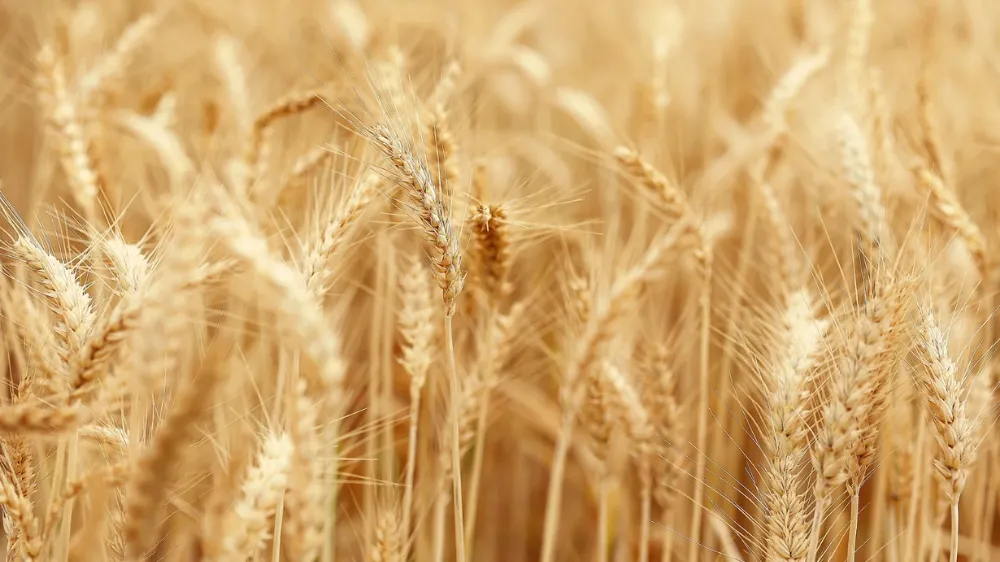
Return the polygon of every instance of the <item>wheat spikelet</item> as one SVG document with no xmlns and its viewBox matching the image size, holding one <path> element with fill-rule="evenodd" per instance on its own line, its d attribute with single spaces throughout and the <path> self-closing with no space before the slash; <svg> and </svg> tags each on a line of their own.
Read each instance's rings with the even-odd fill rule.
<svg viewBox="0 0 1000 562">
<path fill-rule="evenodd" d="M 810 295 L 803 289 L 790 294 L 786 308 L 781 312 L 780 331 L 777 338 L 773 363 L 763 368 L 762 379 L 765 405 L 764 414 L 767 418 L 767 442 L 772 448 L 770 452 L 776 456 L 786 456 L 805 447 L 808 434 L 810 393 L 809 376 L 816 361 L 823 334 L 826 329 L 826 322 L 815 317 Z"/>
<path fill-rule="evenodd" d="M 129 436 L 126 430 L 116 426 L 99 424 L 89 424 L 79 428 L 79 435 L 81 439 L 89 440 L 101 445 L 113 448 L 118 451 L 127 451 L 129 447 Z"/>
<path fill-rule="evenodd" d="M 55 338 L 49 320 L 43 312 L 39 311 L 27 289 L 20 284 L 0 290 L 3 300 L 4 309 L 10 311 L 10 315 L 21 319 L 15 326 L 17 333 L 23 341 L 28 369 L 18 386 L 18 397 L 57 395 L 61 391 L 66 377 L 66 367 L 62 357 L 58 352 L 60 347 Z"/>
<path fill-rule="evenodd" d="M 568 282 L 568 289 L 572 297 L 571 308 L 576 325 L 585 325 L 589 322 L 593 297 L 590 281 L 586 278 L 577 276 L 572 276 Z"/>
<path fill-rule="evenodd" d="M 581 424 L 591 441 L 591 449 L 600 464 L 602 471 L 607 470 L 607 455 L 609 451 L 609 442 L 617 420 L 615 416 L 612 399 L 612 392 L 608 378 L 602 374 L 601 369 L 591 369 L 582 383 L 585 389 L 586 400 L 580 411 L 580 418 Z"/>
<path fill-rule="evenodd" d="M 841 159 L 845 176 L 858 208 L 860 219 L 858 233 L 866 258 L 873 260 L 882 253 L 886 226 L 886 212 L 883 204 L 881 191 L 876 183 L 867 141 L 857 122 L 847 113 L 843 113 L 837 123 L 841 149 Z"/>
<path fill-rule="evenodd" d="M 802 479 L 799 469 L 802 450 L 787 452 L 771 459 L 765 472 L 768 488 L 764 493 L 764 501 L 766 517 L 766 561 L 796 562 L 806 559 L 809 549 L 809 528 L 806 497 L 801 490 Z"/>
<path fill-rule="evenodd" d="M 114 277 L 117 284 L 116 291 L 120 294 L 135 294 L 139 288 L 145 286 L 149 273 L 149 263 L 141 248 L 135 244 L 129 244 L 119 235 L 112 235 L 102 241 L 102 248 L 108 269 Z"/>
<path fill-rule="evenodd" d="M 0 504 L 3 508 L 5 513 L 4 520 L 6 529 L 7 522 L 11 521 L 14 534 L 8 538 L 13 540 L 14 549 L 10 554 L 19 553 L 23 560 L 32 562 L 41 560 L 44 546 L 41 527 L 37 518 L 34 514 L 34 507 L 28 497 L 27 492 L 18 490 L 10 476 L 3 471 L 0 475 Z"/>
<path fill-rule="evenodd" d="M 101 179 L 91 155 L 91 142 L 80 115 L 78 106 L 68 90 L 63 62 L 58 59 L 51 45 L 45 45 L 37 55 L 41 73 L 43 103 L 49 124 L 56 139 L 57 147 L 64 172 L 70 184 L 71 195 L 81 208 L 90 226 L 95 228 L 100 222 L 98 211 Z"/>
<path fill-rule="evenodd" d="M 969 375 L 959 377 L 957 368 L 948 351 L 948 339 L 938 323 L 932 308 L 928 306 L 924 311 L 920 326 L 923 332 L 917 343 L 919 356 L 924 364 L 917 371 L 915 382 L 934 431 L 935 441 L 937 445 L 933 460 L 933 466 L 950 509 L 951 527 L 950 562 L 958 562 L 960 499 L 977 456 L 983 433 L 982 423 L 986 412 L 980 409 L 969 412 L 970 389 Z M 938 544 L 936 539 L 934 550 L 936 554 Z M 974 390 L 977 385 L 973 382 L 970 387 Z"/>
<path fill-rule="evenodd" d="M 763 538 L 766 560 L 803 560 L 810 555 L 811 547 L 805 497 L 800 488 L 803 478 L 798 468 L 808 446 L 811 390 L 810 378 L 827 325 L 826 321 L 815 317 L 809 290 L 799 289 L 786 295 L 785 309 L 780 310 L 772 362 L 765 365 L 760 374 L 763 396 L 761 414 L 764 419 L 762 430 L 767 455 L 762 494 L 766 534 Z M 819 479 L 823 478 L 827 454 L 836 458 L 833 463 L 841 462 L 846 444 L 838 443 L 832 447 L 814 456 Z M 818 478 L 814 526 L 821 516 L 824 501 L 819 495 L 821 483 Z M 832 437 L 825 426 L 821 430 L 820 439 Z"/>
<path fill-rule="evenodd" d="M 635 447 L 635 453 L 641 464 L 649 464 L 653 456 L 649 445 L 654 433 L 652 420 L 635 387 L 618 367 L 608 362 L 601 371 L 608 382 L 608 389 L 612 392 L 615 408 L 615 417 L 622 423 Z M 649 468 L 645 468 L 642 472 L 648 473 Z M 646 473 L 645 478 L 650 478 Z"/>
<path fill-rule="evenodd" d="M 459 181 L 459 172 L 457 158 L 458 146 L 450 127 L 447 113 L 442 105 L 432 106 L 423 134 L 426 147 L 428 164 L 433 171 L 433 182 L 440 187 L 444 197 L 449 197 Z"/>
<path fill-rule="evenodd" d="M 309 243 L 306 248 L 302 268 L 308 289 L 319 299 L 327 292 L 334 270 L 336 253 L 346 240 L 350 229 L 370 206 L 377 195 L 381 177 L 373 172 L 363 177 L 354 188 L 342 205 L 325 224 L 317 238 Z"/>
<path fill-rule="evenodd" d="M 835 371 L 832 376 L 830 393 L 823 407 L 821 427 L 813 452 L 813 461 L 817 474 L 817 495 L 847 481 L 849 474 L 847 468 L 854 447 L 863 442 L 864 433 L 875 430 L 867 424 L 874 409 L 878 409 L 879 395 L 885 387 L 886 367 L 879 360 L 886 352 L 893 320 L 892 309 L 884 296 L 878 295 L 868 302 L 858 314 L 855 327 L 846 336 L 845 349 L 837 350 Z"/>
<path fill-rule="evenodd" d="M 375 544 L 372 545 L 369 557 L 369 562 L 404 562 L 406 558 L 405 541 L 405 531 L 400 522 L 398 508 L 393 504 L 379 508 L 375 525 Z"/>
<path fill-rule="evenodd" d="M 252 112 L 245 65 L 243 61 L 244 53 L 242 47 L 234 37 L 226 35 L 220 35 L 214 40 L 213 51 L 214 59 L 230 104 L 238 133 L 249 137 L 254 119 Z M 207 115 L 209 123 L 217 123 L 218 115 Z M 215 126 L 209 125 L 208 129 L 214 132 Z"/>
<path fill-rule="evenodd" d="M 691 212 L 687 199 L 683 192 L 662 173 L 651 165 L 636 152 L 626 147 L 618 147 L 613 154 L 620 166 L 632 176 L 640 180 L 640 185 L 647 191 L 656 196 L 671 221 L 678 221 L 690 218 Z"/>
<path fill-rule="evenodd" d="M 322 454 L 322 444 L 318 433 L 317 418 L 320 410 L 314 400 L 310 398 L 306 382 L 300 378 L 291 396 L 290 410 L 293 416 L 289 424 L 289 432 L 294 442 L 294 459 L 290 471 L 290 484 L 284 503 L 285 517 L 283 523 L 284 543 L 289 546 L 296 559 L 305 562 L 313 562 L 319 557 L 324 541 L 323 533 L 326 516 L 325 510 L 328 486 L 324 479 L 325 469 Z"/>
<path fill-rule="evenodd" d="M 921 184 L 930 192 L 930 203 L 933 216 L 945 226 L 955 231 L 963 242 L 971 255 L 981 279 L 988 280 L 990 264 L 986 251 L 986 245 L 984 237 L 980 229 L 961 204 L 953 190 L 946 186 L 940 176 L 924 166 L 916 165 L 914 171 Z"/>
<path fill-rule="evenodd" d="M 405 343 L 402 350 L 401 364 L 411 378 L 411 398 L 414 391 L 419 392 L 423 387 L 436 355 L 437 343 L 437 329 L 434 320 L 435 314 L 430 293 L 431 281 L 426 267 L 417 259 L 413 259 L 406 269 L 407 273 L 401 276 L 400 283 L 402 298 L 402 306 L 399 317 L 399 328 Z"/>
<path fill-rule="evenodd" d="M 71 400 L 84 400 L 94 391 L 94 387 L 115 361 L 127 348 L 128 339 L 138 325 L 144 304 L 148 304 L 138 295 L 129 295 L 119 303 L 107 318 L 93 330 L 93 333 L 80 351 L 70 382 L 70 390 Z"/>
<path fill-rule="evenodd" d="M 665 513 L 673 509 L 675 496 L 674 487 L 682 472 L 680 464 L 682 459 L 680 441 L 683 429 L 680 417 L 680 408 L 676 391 L 676 376 L 671 365 L 669 349 L 662 344 L 655 347 L 641 387 L 641 397 L 651 420 L 653 430 L 655 435 L 651 441 L 653 465 L 653 498 Z"/>
<path fill-rule="evenodd" d="M 293 443 L 286 435 L 270 434 L 265 440 L 254 465 L 248 472 L 242 487 L 240 500 L 233 507 L 223 526 L 223 552 L 219 559 L 238 562 L 256 558 L 270 536 L 269 525 L 281 501 L 288 483 L 288 474 L 294 451 Z"/>
<path fill-rule="evenodd" d="M 845 85 L 850 103 L 860 105 L 863 100 L 863 86 L 867 73 L 868 61 L 874 17 L 871 0 L 853 0 L 849 3 L 850 17 L 848 24 L 845 59 L 843 68 Z"/>
<path fill-rule="evenodd" d="M 886 295 L 879 285 L 874 284 L 875 292 L 862 305 L 854 324 L 842 344 L 846 349 L 833 348 L 835 364 L 825 402 L 822 406 L 817 437 L 811 448 L 811 458 L 815 473 L 814 493 L 815 505 L 808 558 L 815 560 L 820 532 L 830 491 L 844 483 L 851 497 L 851 530 L 848 535 L 850 556 L 853 556 L 857 532 L 860 488 L 866 478 L 868 466 L 874 457 L 878 423 L 885 408 L 891 367 L 888 361 L 893 349 L 892 334 L 898 302 L 895 294 Z"/>
<path fill-rule="evenodd" d="M 803 275 L 797 254 L 798 247 L 790 230 L 787 220 L 771 184 L 761 178 L 754 181 L 762 197 L 765 210 L 765 217 L 773 235 L 771 239 L 774 243 L 767 256 L 775 262 L 773 277 L 776 284 L 775 293 L 779 299 L 789 299 L 793 290 L 801 283 Z"/>
<path fill-rule="evenodd" d="M 873 304 L 877 307 L 885 306 L 885 313 L 875 312 L 871 314 L 873 322 L 861 330 L 866 343 L 860 357 L 860 363 L 866 365 L 869 371 L 862 381 L 864 391 L 868 393 L 866 411 L 855 423 L 859 429 L 858 438 L 854 445 L 848 466 L 848 492 L 857 496 L 877 453 L 877 432 L 882 419 L 889 405 L 889 392 L 894 381 L 894 375 L 898 369 L 900 342 L 900 329 L 907 311 L 903 297 L 905 291 L 900 287 L 892 287 L 886 296 L 879 299 L 883 302 Z"/>
<path fill-rule="evenodd" d="M 68 408 L 55 408 L 32 401 L 12 405 L 0 406 L 0 433 L 29 435 L 34 434 L 53 434 L 67 432 L 76 428 L 87 418 L 86 412 L 76 407 Z"/>
<path fill-rule="evenodd" d="M 31 439 L 23 436 L 10 435 L 0 439 L 4 460 L 12 475 L 14 483 L 18 491 L 26 497 L 31 498 L 37 489 L 37 480 L 36 455 Z"/>
</svg>

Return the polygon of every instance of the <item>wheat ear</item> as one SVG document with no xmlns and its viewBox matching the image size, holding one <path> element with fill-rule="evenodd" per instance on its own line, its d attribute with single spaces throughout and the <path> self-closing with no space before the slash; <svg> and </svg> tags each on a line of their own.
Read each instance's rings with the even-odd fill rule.
<svg viewBox="0 0 1000 562">
<path fill-rule="evenodd" d="M 255 559 L 268 539 L 270 530 L 270 521 L 276 514 L 288 483 L 289 470 L 293 457 L 294 445 L 287 435 L 270 434 L 265 441 L 254 466 L 249 470 L 243 485 L 240 500 L 236 503 L 223 524 L 223 551 L 219 561 L 240 562 Z"/>
<path fill-rule="evenodd" d="M 451 318 L 456 312 L 456 299 L 464 287 L 465 274 L 462 268 L 462 258 L 459 248 L 459 240 L 453 231 L 450 207 L 440 186 L 436 184 L 425 162 L 416 157 L 411 149 L 385 125 L 377 124 L 368 129 L 370 139 L 395 169 L 416 219 L 423 230 L 428 242 L 434 250 L 432 261 L 435 277 L 441 289 L 447 318 Z"/>
<path fill-rule="evenodd" d="M 49 125 L 54 135 L 63 170 L 70 185 L 72 196 L 82 210 L 89 227 L 95 228 L 102 223 L 99 212 L 100 179 L 91 152 L 92 145 L 80 114 L 80 109 L 75 99 L 69 93 L 64 65 L 50 45 L 45 45 L 38 54 L 42 99 Z"/>
<path fill-rule="evenodd" d="M 381 177 L 376 173 L 372 172 L 361 178 L 348 197 L 323 226 L 315 238 L 309 242 L 305 251 L 302 268 L 308 289 L 317 299 L 322 300 L 323 295 L 328 291 L 331 280 L 334 276 L 336 265 L 334 259 L 338 250 L 348 239 L 351 227 L 357 223 L 377 195 Z"/>
<path fill-rule="evenodd" d="M 591 443 L 591 450 L 598 462 L 598 516 L 595 530 L 597 534 L 597 562 L 608 562 L 609 551 L 608 503 L 614 480 L 608 469 L 609 442 L 617 421 L 613 395 L 609 378 L 602 369 L 594 368 L 584 375 L 583 385 L 585 389 L 586 399 L 580 411 L 580 422 Z"/>
<path fill-rule="evenodd" d="M 289 431 L 294 443 L 294 460 L 290 473 L 290 486 L 286 494 L 284 506 L 283 532 L 286 538 L 284 544 L 288 545 L 296 560 L 304 562 L 315 562 L 319 557 L 324 545 L 324 531 L 326 524 L 330 484 L 323 478 L 328 465 L 323 456 L 323 444 L 320 438 L 317 424 L 320 408 L 310 396 L 307 382 L 303 379 L 298 379 L 290 396 L 289 410 L 290 414 Z"/>
<path fill-rule="evenodd" d="M 924 368 L 918 369 L 915 381 L 934 430 L 935 439 L 938 446 L 934 456 L 933 465 L 949 503 L 952 521 L 950 558 L 951 562 L 958 561 L 958 505 L 971 468 L 975 461 L 980 438 L 980 418 L 982 412 L 968 412 L 967 407 L 966 379 L 958 375 L 957 368 L 948 351 L 947 337 L 929 306 L 924 313 L 922 324 L 923 334 L 917 342 Z"/>
<path fill-rule="evenodd" d="M 40 247 L 37 242 L 22 235 L 13 243 L 12 250 L 15 256 L 24 262 L 40 283 L 43 295 L 52 310 L 61 321 L 61 327 L 56 331 L 59 342 L 59 353 L 67 372 L 77 371 L 76 355 L 84 346 L 92 329 L 96 317 L 92 309 L 91 299 L 70 268 Z"/>
<path fill-rule="evenodd" d="M 652 497 L 661 513 L 663 532 L 663 540 L 661 562 L 671 562 L 674 536 L 673 522 L 676 485 L 683 473 L 681 466 L 682 457 L 680 443 L 683 429 L 680 417 L 680 409 L 676 392 L 676 376 L 672 368 L 669 350 L 665 344 L 658 344 L 652 352 L 641 387 L 641 397 L 649 415 L 654 435 L 649 444 L 652 464 Z"/>
<path fill-rule="evenodd" d="M 914 166 L 914 171 L 919 181 L 930 192 L 930 203 L 933 216 L 942 224 L 957 233 L 971 255 L 981 280 L 985 282 L 989 280 L 989 272 L 990 264 L 986 250 L 985 239 L 980 229 L 962 205 L 953 189 L 947 186 L 939 175 L 926 167 L 919 164 Z"/>
<path fill-rule="evenodd" d="M 371 545 L 371 553 L 369 557 L 370 562 L 403 562 L 407 561 L 406 532 L 401 524 L 399 506 L 392 502 L 387 502 L 389 504 L 380 506 L 376 516 L 374 544 Z"/>
<path fill-rule="evenodd" d="M 13 525 L 14 534 L 8 537 L 9 541 L 13 539 L 14 551 L 8 554 L 20 553 L 21 558 L 27 562 L 41 562 L 44 546 L 41 527 L 34 511 L 34 507 L 25 490 L 19 490 L 15 481 L 4 470 L 0 472 L 0 505 L 5 511 L 4 526 L 6 530 L 9 520 Z"/>
<path fill-rule="evenodd" d="M 245 186 L 249 187 L 254 181 L 263 176 L 267 156 L 266 152 L 268 137 L 275 123 L 282 119 L 299 114 L 325 103 L 322 92 L 311 90 L 303 92 L 295 92 L 276 101 L 257 115 L 250 126 L 249 134 L 244 151 L 242 166 L 246 169 Z"/>
</svg>

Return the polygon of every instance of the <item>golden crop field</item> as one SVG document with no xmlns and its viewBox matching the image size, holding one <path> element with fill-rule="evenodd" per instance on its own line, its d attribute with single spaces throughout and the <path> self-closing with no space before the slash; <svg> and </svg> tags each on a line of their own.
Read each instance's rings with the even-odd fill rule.
<svg viewBox="0 0 1000 562">
<path fill-rule="evenodd" d="M 999 560 L 1000 438 L 993 429 L 998 405 L 1000 270 L 1000 4 L 981 0 L 925 1 L 881 0 L 0 0 L 0 377 L 0 500 L 7 561 L 406 562 L 918 562 Z"/>
</svg>

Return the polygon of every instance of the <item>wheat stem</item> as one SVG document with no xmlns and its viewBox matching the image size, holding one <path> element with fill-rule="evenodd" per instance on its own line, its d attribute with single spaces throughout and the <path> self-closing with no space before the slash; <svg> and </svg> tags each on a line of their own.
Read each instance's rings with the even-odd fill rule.
<svg viewBox="0 0 1000 562">
<path fill-rule="evenodd" d="M 822 523 L 824 519 L 826 506 L 828 502 L 825 495 L 821 492 L 816 494 L 813 518 L 810 534 L 810 540 L 807 558 L 807 562 L 816 562 L 819 544 L 820 535 L 822 530 Z"/>
<path fill-rule="evenodd" d="M 611 477 L 606 474 L 600 478 L 598 494 L 598 507 L 597 536 L 597 562 L 608 562 L 609 553 L 609 549 L 608 518 L 609 520 L 608 507 L 609 496 L 611 489 Z"/>
<path fill-rule="evenodd" d="M 328 427 L 325 437 L 326 442 L 335 449 L 331 462 L 330 471 L 332 479 L 328 484 L 330 491 L 327 501 L 326 510 L 326 517 L 324 527 L 324 543 L 322 551 L 322 562 L 335 562 L 336 556 L 336 530 L 339 488 L 337 480 L 339 468 L 340 455 L 336 445 L 340 435 L 340 419 L 333 419 Z"/>
<path fill-rule="evenodd" d="M 702 506 L 705 486 L 705 474 L 707 458 L 706 446 L 708 433 L 709 412 L 710 376 L 711 297 L 711 270 L 707 268 L 703 273 L 703 287 L 700 299 L 701 317 L 699 387 L 697 450 L 698 458 L 695 477 L 695 489 L 692 502 L 694 506 L 692 517 L 688 558 L 691 562 L 697 562 L 701 553 L 700 535 L 703 510 Z"/>
<path fill-rule="evenodd" d="M 414 385 L 411 389 L 411 403 L 409 417 L 408 447 L 406 473 L 404 487 L 403 508 L 403 520 L 402 531 L 408 535 L 410 531 L 410 527 L 413 505 L 413 495 L 416 467 L 417 442 L 419 429 L 422 388 Z"/>
<path fill-rule="evenodd" d="M 445 315 L 445 326 L 447 350 L 449 366 L 451 414 L 450 418 L 451 434 L 451 455 L 455 528 L 455 538 L 456 558 L 457 562 L 466 562 L 466 552 L 464 532 L 463 499 L 461 468 L 461 452 L 459 420 L 460 393 L 459 388 L 455 354 L 452 315 Z"/>
<path fill-rule="evenodd" d="M 273 540 L 271 556 L 271 562 L 280 562 L 281 556 L 281 542 L 285 495 L 283 493 L 277 505 L 274 517 L 273 536 Z"/>
<path fill-rule="evenodd" d="M 663 525 L 662 547 L 661 562 L 671 562 L 672 558 L 674 537 L 673 522 L 673 516 L 672 512 L 668 512 Z"/>
<path fill-rule="evenodd" d="M 851 503 L 850 524 L 848 539 L 848 547 L 847 558 L 848 562 L 854 562 L 857 548 L 857 538 L 859 514 L 859 494 L 852 494 L 850 499 Z"/>
<path fill-rule="evenodd" d="M 651 526 L 651 505 L 652 501 L 651 486 L 651 478 L 646 478 L 641 491 L 640 510 L 641 516 L 640 525 L 639 562 L 648 562 L 649 558 L 650 526 Z"/>
<path fill-rule="evenodd" d="M 918 491 L 923 479 L 925 455 L 924 441 L 925 437 L 925 424 L 917 424 L 917 435 L 915 441 L 915 449 L 917 453 L 917 457 L 914 461 L 915 472 L 910 491 L 911 500 L 907 517 L 907 537 L 906 560 L 915 560 L 914 555 L 919 556 L 922 549 L 917 548 L 917 543 L 921 542 L 923 534 L 919 532 L 918 514 L 920 504 Z"/>
<path fill-rule="evenodd" d="M 449 502 L 450 495 L 447 491 L 443 491 L 435 501 L 435 505 L 433 531 L 433 553 L 432 560 L 435 562 L 445 562 L 444 546 L 446 530 L 446 509 Z"/>
<path fill-rule="evenodd" d="M 959 502 L 956 498 L 951 504 L 951 531 L 950 554 L 950 562 L 958 562 L 959 544 Z"/>
<path fill-rule="evenodd" d="M 553 562 L 555 544 L 558 532 L 563 486 L 563 480 L 568 454 L 572 443 L 573 431 L 575 423 L 575 412 L 565 411 L 563 415 L 561 426 L 558 433 L 548 487 L 540 562 Z"/>
<path fill-rule="evenodd" d="M 474 456 L 471 476 L 468 506 L 469 510 L 467 516 L 465 530 L 465 539 L 469 557 L 474 559 L 474 540 L 483 467 L 485 452 L 485 440 L 487 429 L 487 420 L 489 413 L 490 392 L 485 392 L 481 400 L 476 421 L 476 439 L 474 449 Z"/>
<path fill-rule="evenodd" d="M 491 394 L 489 390 L 496 371 L 495 352 L 496 339 L 491 337 L 483 352 L 485 356 L 484 361 L 484 372 L 481 376 L 487 385 L 480 402 L 476 418 L 476 434 L 474 448 L 474 456 L 471 476 L 467 520 L 465 531 L 465 539 L 469 556 L 474 559 L 474 538 L 478 512 L 480 491 L 485 451 L 487 427 Z M 484 323 L 491 335 L 495 333 L 493 329 L 498 313 L 495 301 L 490 303 Z"/>
</svg>

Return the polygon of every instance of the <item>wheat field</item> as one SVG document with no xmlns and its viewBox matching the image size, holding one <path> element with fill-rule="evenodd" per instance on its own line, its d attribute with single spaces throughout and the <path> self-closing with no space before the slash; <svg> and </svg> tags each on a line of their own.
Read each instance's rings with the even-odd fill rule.
<svg viewBox="0 0 1000 562">
<path fill-rule="evenodd" d="M 1000 561 L 1000 435 L 996 435 L 1000 285 L 1000 194 L 1000 5 L 983 0 L 921 1 L 885 0 L 287 0 L 0 0 L 0 347 L 0 493 L 6 561 L 447 562 Z"/>
</svg>

